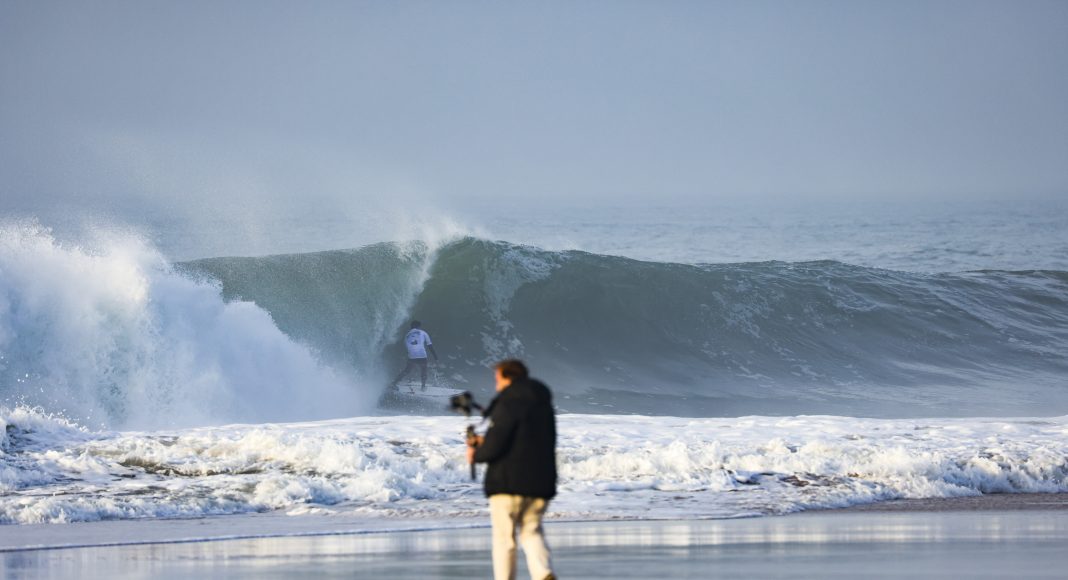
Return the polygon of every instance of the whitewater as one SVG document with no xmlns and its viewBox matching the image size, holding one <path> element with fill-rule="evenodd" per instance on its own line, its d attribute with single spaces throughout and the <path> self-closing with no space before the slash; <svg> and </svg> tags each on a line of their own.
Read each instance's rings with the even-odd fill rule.
<svg viewBox="0 0 1068 580">
<path fill-rule="evenodd" d="M 945 243 L 945 236 L 915 240 L 912 253 L 884 259 L 847 242 L 868 235 L 861 224 L 827 245 L 766 260 L 719 261 L 679 239 L 701 240 L 699 223 L 682 234 L 673 220 L 668 241 L 644 228 L 630 236 L 626 220 L 608 236 L 575 220 L 557 230 L 590 238 L 530 243 L 537 222 L 509 239 L 474 230 L 321 250 L 172 260 L 144 235 L 98 230 L 74 241 L 31 218 L 0 226 L 0 522 L 12 525 L 126 519 L 166 519 L 270 512 L 306 517 L 429 522 L 482 521 L 486 502 L 462 463 L 463 418 L 423 409 L 417 413 L 377 406 L 385 381 L 397 371 L 400 332 L 413 317 L 423 320 L 442 357 L 437 380 L 472 392 L 485 403 L 492 395 L 487 365 L 504 356 L 522 356 L 554 390 L 560 430 L 560 494 L 551 516 L 564 520 L 722 518 L 779 514 L 904 498 L 1068 491 L 1068 274 L 1063 229 L 1034 228 L 1038 259 L 1008 242 L 986 244 L 992 257 Z M 976 237 L 997 218 L 970 225 Z M 1036 214 L 1037 224 L 1061 221 Z"/>
<path fill-rule="evenodd" d="M 563 414 L 559 416 L 558 465 L 562 482 L 550 517 L 565 520 L 723 518 L 778 514 L 903 498 L 957 497 L 990 493 L 1068 492 L 1068 418 L 999 420 L 879 420 L 838 417 L 747 417 L 719 419 Z M 455 417 L 369 417 L 305 423 L 241 425 L 145 432 L 91 431 L 26 409 L 4 410 L 0 521 L 7 524 L 56 523 L 118 519 L 191 517 L 283 510 L 292 516 L 361 516 L 371 520 L 397 518 L 451 523 L 481 521 L 485 503 L 479 482 L 471 482 L 463 456 L 462 419 Z"/>
</svg>

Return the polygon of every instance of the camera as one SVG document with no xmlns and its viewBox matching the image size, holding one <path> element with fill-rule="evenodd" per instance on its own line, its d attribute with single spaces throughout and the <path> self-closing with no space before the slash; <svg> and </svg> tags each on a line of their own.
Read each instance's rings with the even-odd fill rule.
<svg viewBox="0 0 1068 580">
<path fill-rule="evenodd" d="M 483 411 L 483 407 L 476 403 L 470 392 L 466 392 L 450 397 L 449 404 L 451 410 L 463 413 L 465 417 L 471 417 L 473 410 Z"/>
<path fill-rule="evenodd" d="M 476 402 L 470 392 L 464 392 L 449 398 L 449 406 L 452 411 L 459 411 L 469 418 L 474 410 L 484 413 L 484 408 Z M 475 429 L 475 425 L 469 424 L 466 429 L 465 436 L 466 443 L 470 446 L 477 446 L 478 438 Z M 470 474 L 473 481 L 476 479 L 476 468 L 474 463 L 470 463 Z"/>
</svg>

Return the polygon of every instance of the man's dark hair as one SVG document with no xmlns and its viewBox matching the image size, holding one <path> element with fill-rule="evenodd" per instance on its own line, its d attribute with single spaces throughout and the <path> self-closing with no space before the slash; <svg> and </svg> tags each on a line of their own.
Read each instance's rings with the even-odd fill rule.
<svg viewBox="0 0 1068 580">
<path fill-rule="evenodd" d="M 499 362 L 495 365 L 495 369 L 499 371 L 502 377 L 513 380 L 524 379 L 529 376 L 529 372 L 525 364 L 521 361 L 517 359 L 507 359 Z"/>
<path fill-rule="evenodd" d="M 417 320 L 413 320 L 411 323 L 410 327 L 413 329 L 420 328 L 421 326 L 421 322 Z"/>
</svg>

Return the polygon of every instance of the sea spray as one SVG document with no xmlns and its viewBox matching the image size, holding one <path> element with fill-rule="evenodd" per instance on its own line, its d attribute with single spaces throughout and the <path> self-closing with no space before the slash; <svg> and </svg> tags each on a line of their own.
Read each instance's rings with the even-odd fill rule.
<svg viewBox="0 0 1068 580">
<path fill-rule="evenodd" d="M 311 350 L 279 332 L 268 312 L 247 301 L 224 301 L 217 284 L 191 278 L 177 271 L 158 253 L 138 237 L 120 236 L 86 247 L 59 243 L 38 223 L 5 224 L 0 230 L 0 393 L 9 404 L 16 400 L 55 411 L 59 410 L 88 424 L 147 427 L 328 417 L 366 412 L 375 399 L 352 383 L 350 378 L 323 365 Z"/>
</svg>

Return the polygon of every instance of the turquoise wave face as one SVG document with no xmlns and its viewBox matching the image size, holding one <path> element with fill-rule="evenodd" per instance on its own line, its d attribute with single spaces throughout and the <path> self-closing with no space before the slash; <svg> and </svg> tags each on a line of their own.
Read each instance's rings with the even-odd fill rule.
<svg viewBox="0 0 1068 580">
<path fill-rule="evenodd" d="M 553 252 L 468 237 L 434 250 L 421 245 L 376 244 L 362 249 L 252 258 L 219 258 L 182 263 L 183 271 L 219 280 L 225 298 L 249 300 L 267 310 L 282 331 L 315 349 L 326 362 L 361 377 L 361 388 L 378 391 L 404 361 L 401 339 L 411 317 L 422 321 L 443 361 L 436 371 L 440 381 L 490 397 L 492 361 L 519 356 L 556 389 L 558 406 L 569 411 L 690 415 L 784 414 L 917 415 L 1046 415 L 1068 413 L 1067 364 L 1062 353 L 1068 352 L 1068 273 L 1055 271 L 985 271 L 945 274 L 918 274 L 823 262 L 696 265 L 649 262 L 577 252 Z"/>
</svg>

